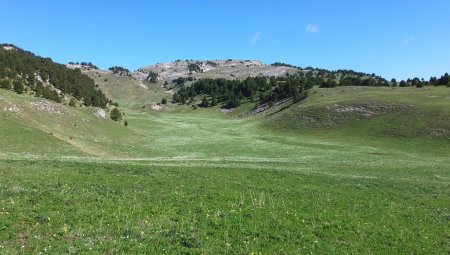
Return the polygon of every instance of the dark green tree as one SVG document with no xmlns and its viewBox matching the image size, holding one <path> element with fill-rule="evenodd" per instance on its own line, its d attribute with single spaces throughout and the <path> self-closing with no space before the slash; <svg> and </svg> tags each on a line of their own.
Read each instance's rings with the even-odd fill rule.
<svg viewBox="0 0 450 255">
<path fill-rule="evenodd" d="M 209 106 L 209 102 L 206 97 L 205 95 L 202 99 L 201 106 L 204 107 L 208 107 Z"/>
<path fill-rule="evenodd" d="M 111 111 L 110 116 L 112 120 L 116 121 L 120 121 L 122 118 L 122 114 L 118 108 L 113 108 Z"/>
<path fill-rule="evenodd" d="M 68 106 L 69 105 L 71 107 L 75 107 L 76 105 L 76 103 L 74 99 L 72 98 L 69 102 Z"/>
<path fill-rule="evenodd" d="M 440 77 L 437 82 L 437 85 L 441 85 L 448 86 L 450 85 L 450 80 L 449 75 L 450 74 L 446 73 Z"/>
<path fill-rule="evenodd" d="M 395 78 L 392 78 L 391 81 L 391 86 L 396 87 L 397 86 L 397 82 Z"/>
<path fill-rule="evenodd" d="M 216 106 L 218 103 L 218 101 L 216 97 L 213 97 L 212 101 L 211 102 L 211 106 Z"/>
<path fill-rule="evenodd" d="M 156 83 L 158 80 L 158 73 L 151 71 L 148 74 L 147 79 L 146 77 L 146 81 L 152 83 Z"/>
<path fill-rule="evenodd" d="M 0 87 L 3 89 L 9 89 L 7 90 L 11 89 L 11 85 L 9 80 L 4 79 L 4 81 L 3 79 L 0 83 Z"/>
<path fill-rule="evenodd" d="M 16 93 L 21 94 L 24 92 L 24 86 L 22 82 L 18 80 L 15 80 L 13 83 L 13 89 Z"/>
</svg>

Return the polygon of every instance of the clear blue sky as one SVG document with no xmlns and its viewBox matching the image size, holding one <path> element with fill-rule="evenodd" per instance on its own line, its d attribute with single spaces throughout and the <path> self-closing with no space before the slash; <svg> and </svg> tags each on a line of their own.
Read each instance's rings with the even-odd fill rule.
<svg viewBox="0 0 450 255">
<path fill-rule="evenodd" d="M 249 0 L 172 1 L 54 0 L 28 1 L 20 0 L 2 0 L 0 4 L 0 42 L 11 43 L 42 56 L 49 57 L 62 64 L 71 61 L 91 61 L 103 69 L 115 65 L 121 65 L 132 70 L 154 63 L 182 59 L 254 59 L 269 63 L 280 61 L 304 67 L 309 66 L 331 69 L 350 69 L 379 74 L 386 78 L 397 78 L 437 76 L 450 71 L 450 0 L 346 0 L 312 1 L 290 0 L 281 1 Z"/>
</svg>

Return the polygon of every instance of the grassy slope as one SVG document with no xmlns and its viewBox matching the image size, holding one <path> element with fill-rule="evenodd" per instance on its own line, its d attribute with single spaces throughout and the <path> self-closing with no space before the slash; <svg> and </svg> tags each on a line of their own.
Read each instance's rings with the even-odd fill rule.
<svg viewBox="0 0 450 255">
<path fill-rule="evenodd" d="M 149 104 L 155 104 L 161 102 L 162 98 L 172 99 L 173 94 L 169 93 L 163 88 L 161 88 L 162 82 L 155 84 L 147 83 L 141 84 L 136 80 L 130 77 L 122 77 L 111 74 L 101 74 L 89 72 L 88 75 L 95 80 L 95 82 L 109 98 L 115 99 L 121 107 L 125 107 L 129 109 L 133 109 L 135 111 L 139 111 L 142 106 Z"/>
<path fill-rule="evenodd" d="M 196 109 L 168 106 L 164 113 L 143 109 L 139 106 L 160 96 L 152 90 L 142 97 L 138 87 L 120 104 L 127 107 L 128 128 L 108 120 L 100 120 L 87 108 L 70 108 L 71 116 L 62 118 L 47 116 L 29 107 L 28 98 L 0 90 L 0 124 L 2 153 L 0 163 L 0 253 L 98 253 L 178 253 L 209 254 L 226 253 L 237 254 L 257 252 L 268 253 L 445 253 L 450 250 L 449 227 L 450 167 L 448 141 L 435 137 L 419 137 L 414 144 L 396 136 L 379 140 L 376 133 L 366 133 L 380 119 L 364 119 L 356 124 L 341 123 L 325 129 L 293 129 L 289 113 L 324 104 L 394 101 L 417 105 L 423 111 L 436 111 L 443 116 L 448 113 L 448 90 L 437 88 L 426 90 L 407 89 L 395 91 L 396 95 L 384 88 L 342 88 L 330 90 L 319 90 L 303 103 L 271 116 L 239 120 L 231 119 L 214 109 Z M 22 115 L 2 110 L 8 104 L 14 104 L 23 109 Z M 346 128 L 352 128 L 358 134 L 348 140 Z M 423 155 L 422 146 L 439 146 Z M 272 128 L 260 124 L 266 119 L 273 121 Z"/>
<path fill-rule="evenodd" d="M 331 141 L 390 148 L 417 153 L 448 155 L 450 151 L 450 90 L 444 87 L 427 87 L 422 89 L 410 88 L 393 88 L 355 87 L 341 87 L 332 89 L 323 89 L 315 88 L 308 99 L 302 103 L 292 106 L 287 110 L 263 119 L 263 125 L 273 130 L 282 130 L 289 133 L 305 135 Z M 337 113 L 333 110 L 337 105 L 341 107 L 356 106 L 370 107 L 372 105 L 399 108 L 391 110 L 381 110 L 372 116 L 365 116 L 359 113 Z"/>
</svg>

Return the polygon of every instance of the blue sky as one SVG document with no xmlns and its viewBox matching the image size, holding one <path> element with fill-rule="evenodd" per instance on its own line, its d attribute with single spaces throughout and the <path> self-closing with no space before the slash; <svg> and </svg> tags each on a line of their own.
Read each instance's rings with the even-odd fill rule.
<svg viewBox="0 0 450 255">
<path fill-rule="evenodd" d="M 242 1 L 237 0 L 221 1 L 132 1 L 44 0 L 38 1 L 2 0 L 0 6 L 0 42 L 11 43 L 42 56 L 49 57 L 62 64 L 71 61 L 91 61 L 103 69 L 115 65 L 121 65 L 132 70 L 154 63 L 182 59 L 257 59 L 269 64 L 278 61 L 284 62 L 304 67 L 309 66 L 331 69 L 348 69 L 379 74 L 386 78 L 402 79 L 415 76 L 427 78 L 432 75 L 437 76 L 450 71 L 450 0 L 391 0 L 365 1 L 361 0 L 323 1 L 275 1 L 254 0 Z"/>
</svg>

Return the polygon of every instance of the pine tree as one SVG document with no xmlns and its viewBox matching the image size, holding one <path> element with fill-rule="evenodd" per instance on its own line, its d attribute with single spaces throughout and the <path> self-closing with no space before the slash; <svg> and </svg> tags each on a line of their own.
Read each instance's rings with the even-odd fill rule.
<svg viewBox="0 0 450 255">
<path fill-rule="evenodd" d="M 75 100 L 72 98 L 69 102 L 69 106 L 71 107 L 75 107 L 76 105 Z"/>
<path fill-rule="evenodd" d="M 13 82 L 13 89 L 16 93 L 21 94 L 23 93 L 24 89 L 24 87 L 21 81 L 16 80 L 16 81 Z"/>
<path fill-rule="evenodd" d="M 0 83 L 0 87 L 4 89 L 9 89 L 7 90 L 11 89 L 11 85 L 9 81 L 9 80 L 4 79 L 4 81 L 3 79 Z"/>
<path fill-rule="evenodd" d="M 111 111 L 110 116 L 112 120 L 116 121 L 120 121 L 122 119 L 122 115 L 118 108 L 113 108 Z"/>
<path fill-rule="evenodd" d="M 205 95 L 202 99 L 201 106 L 204 107 L 208 107 L 209 105 L 209 103 Z"/>
</svg>

